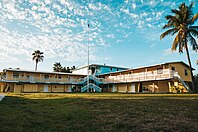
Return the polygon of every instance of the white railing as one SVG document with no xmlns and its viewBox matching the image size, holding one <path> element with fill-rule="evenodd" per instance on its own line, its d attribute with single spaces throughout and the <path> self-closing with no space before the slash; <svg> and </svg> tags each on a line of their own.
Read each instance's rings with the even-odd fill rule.
<svg viewBox="0 0 198 132">
<path fill-rule="evenodd" d="M 175 75 L 176 77 L 176 72 L 168 69 L 163 69 L 163 71 L 159 73 L 159 71 L 152 71 L 136 73 L 120 75 L 112 76 L 108 76 L 108 77 L 104 79 L 105 78 L 98 78 L 94 76 L 90 76 L 88 77 L 98 82 L 111 83 L 128 82 L 146 81 L 152 80 L 156 80 L 169 79 L 174 77 Z M 83 78 L 77 78 L 79 79 L 71 78 L 48 78 L 46 79 L 42 77 L 25 77 L 13 78 L 12 76 L 8 76 L 4 79 L 6 80 L 13 81 L 32 82 L 43 82 L 56 83 L 54 82 L 61 83 L 79 83 L 85 81 L 87 81 L 87 77 Z"/>
<path fill-rule="evenodd" d="M 127 82 L 145 81 L 154 80 L 159 80 L 173 78 L 174 71 L 167 69 L 162 69 L 164 70 L 160 73 L 157 72 L 159 71 L 153 71 L 143 72 L 137 73 L 127 74 L 114 76 L 110 76 L 107 78 L 106 78 L 104 82 L 108 83 L 112 83 Z"/>
<path fill-rule="evenodd" d="M 102 78 L 98 78 L 92 75 L 89 75 L 89 79 L 92 79 L 97 82 L 104 82 L 104 79 Z M 87 81 L 87 77 L 83 78 L 78 79 L 82 81 Z"/>
<path fill-rule="evenodd" d="M 42 82 L 57 83 L 77 83 L 81 81 L 79 79 L 71 78 L 48 78 L 34 77 L 20 77 L 16 78 L 15 76 L 15 78 L 11 76 L 7 76 L 7 78 L 5 78 L 5 80 L 10 81 L 14 81 L 29 82 Z"/>
<path fill-rule="evenodd" d="M 188 86 L 180 76 L 178 73 L 179 72 L 173 72 L 172 76 L 173 74 L 173 77 L 179 78 L 178 79 L 189 92 L 190 90 L 190 88 Z"/>
</svg>

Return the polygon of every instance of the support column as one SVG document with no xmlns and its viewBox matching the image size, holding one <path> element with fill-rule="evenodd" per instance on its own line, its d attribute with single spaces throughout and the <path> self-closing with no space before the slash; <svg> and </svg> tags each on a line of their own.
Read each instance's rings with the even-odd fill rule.
<svg viewBox="0 0 198 132">
<path fill-rule="evenodd" d="M 155 92 L 155 83 L 153 81 L 153 92 Z"/>
<path fill-rule="evenodd" d="M 171 85 L 170 81 L 169 83 L 168 81 L 169 91 L 170 92 L 172 92 Z"/>
<path fill-rule="evenodd" d="M 138 85 L 138 92 L 142 92 L 142 82 L 139 82 Z"/>
</svg>

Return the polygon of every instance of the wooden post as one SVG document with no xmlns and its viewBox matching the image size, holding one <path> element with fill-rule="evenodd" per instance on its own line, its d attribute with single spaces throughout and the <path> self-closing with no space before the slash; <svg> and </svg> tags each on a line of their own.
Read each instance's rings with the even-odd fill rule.
<svg viewBox="0 0 198 132">
<path fill-rule="evenodd" d="M 153 81 L 153 92 L 155 92 L 155 83 Z"/>
<path fill-rule="evenodd" d="M 170 81 L 169 83 L 168 81 L 169 91 L 170 92 L 172 92 L 171 85 Z"/>
</svg>

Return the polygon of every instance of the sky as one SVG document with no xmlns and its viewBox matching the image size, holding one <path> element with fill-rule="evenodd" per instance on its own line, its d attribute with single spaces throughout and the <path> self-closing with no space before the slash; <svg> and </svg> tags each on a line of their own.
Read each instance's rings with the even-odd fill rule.
<svg viewBox="0 0 198 132">
<path fill-rule="evenodd" d="M 63 66 L 70 67 L 74 65 L 80 67 L 87 64 L 87 46 L 89 43 L 90 59 L 90 64 L 102 64 L 132 68 L 145 66 L 168 62 L 181 61 L 188 63 L 186 56 L 186 51 L 182 54 L 170 50 L 174 36 L 169 36 L 162 40 L 160 40 L 160 34 L 164 32 L 162 28 L 167 21 L 165 20 L 165 16 L 171 14 L 171 8 L 176 9 L 183 2 L 189 3 L 193 0 L 108 0 L 0 0 L 0 70 L 7 68 L 18 68 L 30 70 L 34 70 L 35 63 L 32 59 L 32 53 L 36 50 L 44 51 L 44 61 L 38 64 L 38 71 L 52 71 L 53 64 L 56 62 L 60 62 Z M 189 45 L 190 54 L 193 67 L 196 69 L 195 73 L 198 73 L 198 65 L 196 65 L 196 60 L 198 60 L 198 52 L 194 52 Z M 193 2 L 197 2 L 194 6 L 193 12 L 198 13 L 198 1 L 194 0 Z M 194 25 L 198 25 L 197 21 Z M 88 24 L 91 26 L 88 28 Z"/>
</svg>

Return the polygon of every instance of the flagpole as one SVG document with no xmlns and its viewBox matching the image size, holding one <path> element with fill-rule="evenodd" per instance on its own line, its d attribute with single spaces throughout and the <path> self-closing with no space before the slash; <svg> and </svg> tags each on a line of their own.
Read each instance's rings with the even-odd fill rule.
<svg viewBox="0 0 198 132">
<path fill-rule="evenodd" d="M 88 89 L 87 87 L 87 92 L 89 92 L 89 31 L 90 25 L 88 23 L 88 45 L 87 43 L 88 56 L 87 55 L 88 58 L 87 59 L 88 63 L 87 61 L 88 66 L 87 73 L 87 85 Z"/>
</svg>

